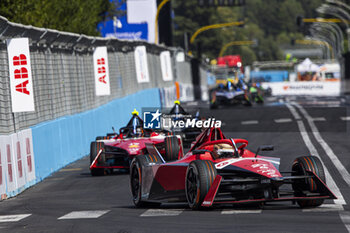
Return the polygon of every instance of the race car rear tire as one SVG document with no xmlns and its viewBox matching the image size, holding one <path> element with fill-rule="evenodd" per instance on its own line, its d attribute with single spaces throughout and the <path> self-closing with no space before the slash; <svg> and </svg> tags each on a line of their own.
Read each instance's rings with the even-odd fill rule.
<svg viewBox="0 0 350 233">
<path fill-rule="evenodd" d="M 104 143 L 102 142 L 92 142 L 90 146 L 90 166 L 96 157 L 99 151 L 104 148 Z M 92 168 L 94 169 L 90 169 L 91 175 L 94 176 L 101 176 L 105 174 L 105 169 L 101 168 Z M 104 153 L 102 153 L 99 158 L 97 162 L 103 163 L 105 161 L 105 157 Z"/>
<path fill-rule="evenodd" d="M 112 138 L 111 136 L 97 136 L 96 139 L 96 141 L 101 140 L 108 140 Z"/>
<path fill-rule="evenodd" d="M 165 153 L 164 160 L 167 162 L 174 161 L 178 159 L 180 149 L 178 141 L 178 138 L 175 136 L 170 136 L 165 138 Z"/>
<path fill-rule="evenodd" d="M 186 176 L 185 187 L 185 191 L 188 204 L 191 209 L 196 210 L 200 208 L 203 201 L 216 177 L 217 173 L 215 166 L 213 162 L 209 160 L 195 160 L 190 163 L 187 169 Z"/>
<path fill-rule="evenodd" d="M 304 156 L 296 159 L 295 160 L 292 166 L 292 171 L 294 176 L 303 175 L 308 175 L 307 170 L 314 172 L 324 183 L 326 183 L 326 179 L 325 175 L 324 168 L 321 162 L 318 157 L 312 156 Z M 292 185 L 292 186 L 296 196 L 303 196 L 303 191 L 308 191 L 312 193 L 322 193 L 322 187 L 318 187 L 316 181 L 312 178 L 306 178 L 308 179 L 296 180 Z M 318 199 L 314 200 L 301 200 L 297 201 L 298 205 L 302 208 L 307 207 L 316 207 L 322 205 L 324 201 L 323 199 Z"/>
</svg>

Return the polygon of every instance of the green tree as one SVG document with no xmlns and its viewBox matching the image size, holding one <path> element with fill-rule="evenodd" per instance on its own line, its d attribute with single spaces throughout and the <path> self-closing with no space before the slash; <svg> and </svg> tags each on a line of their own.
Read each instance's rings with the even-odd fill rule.
<svg viewBox="0 0 350 233">
<path fill-rule="evenodd" d="M 49 28 L 58 30 L 91 35 L 99 35 L 97 28 L 97 24 L 114 14 L 116 7 L 114 3 L 109 2 L 109 0 L 39 0 L 0 0 L 0 15 L 5 17 L 14 22 L 41 27 Z"/>
<path fill-rule="evenodd" d="M 296 16 L 301 15 L 308 17 L 315 17 L 317 14 L 315 8 L 322 4 L 322 0 L 247 0 L 244 13 L 242 7 L 199 7 L 196 0 L 178 0 L 173 4 L 175 15 L 175 44 L 179 46 L 183 46 L 183 33 L 186 32 L 192 35 L 199 27 L 211 24 L 230 22 L 237 21 L 243 18 L 245 19 L 245 28 L 231 27 L 227 28 L 210 30 L 202 33 L 197 37 L 196 41 L 202 43 L 202 53 L 212 59 L 217 57 L 222 46 L 228 42 L 240 40 L 250 40 L 257 39 L 259 42 L 258 46 L 252 46 L 236 47 L 228 49 L 225 55 L 234 54 L 241 54 L 244 64 L 250 64 L 253 59 L 262 60 L 276 60 L 283 59 L 283 55 L 281 50 L 281 46 L 290 42 L 292 38 L 302 39 L 303 35 L 299 33 L 296 23 Z"/>
</svg>

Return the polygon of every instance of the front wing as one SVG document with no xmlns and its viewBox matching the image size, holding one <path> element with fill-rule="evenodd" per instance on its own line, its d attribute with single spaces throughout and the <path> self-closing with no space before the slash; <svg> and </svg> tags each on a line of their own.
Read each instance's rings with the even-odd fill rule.
<svg viewBox="0 0 350 233">
<path fill-rule="evenodd" d="M 289 201 L 307 200 L 326 199 L 338 199 L 333 193 L 327 186 L 314 172 L 307 170 L 307 171 L 314 179 L 316 183 L 322 187 L 322 193 L 315 193 L 305 196 L 299 197 L 301 196 L 288 195 L 290 196 L 281 196 L 277 198 L 269 198 L 249 199 L 241 200 L 227 199 L 229 198 L 224 199 L 217 197 L 218 192 L 221 184 L 223 180 L 223 176 L 217 175 L 210 188 L 202 204 L 203 207 L 209 207 L 216 204 L 242 204 L 255 203 L 266 202 Z M 289 181 L 293 179 L 301 179 L 301 177 L 296 177 L 290 176 L 292 177 L 285 177 L 279 178 L 278 182 L 282 182 L 283 183 Z"/>
</svg>

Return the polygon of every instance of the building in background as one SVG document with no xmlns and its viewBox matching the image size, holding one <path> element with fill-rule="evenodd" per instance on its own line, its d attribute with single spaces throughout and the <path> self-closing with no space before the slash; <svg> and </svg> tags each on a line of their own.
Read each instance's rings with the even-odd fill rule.
<svg viewBox="0 0 350 233">
<path fill-rule="evenodd" d="M 157 4 L 156 0 L 128 0 L 122 4 L 118 10 L 125 11 L 124 15 L 119 17 L 115 17 L 108 21 L 99 24 L 98 28 L 101 33 L 103 37 L 112 37 L 125 40 L 144 40 L 154 44 L 155 40 L 155 20 L 157 9 Z M 121 0 L 113 0 L 117 1 L 121 2 Z"/>
</svg>

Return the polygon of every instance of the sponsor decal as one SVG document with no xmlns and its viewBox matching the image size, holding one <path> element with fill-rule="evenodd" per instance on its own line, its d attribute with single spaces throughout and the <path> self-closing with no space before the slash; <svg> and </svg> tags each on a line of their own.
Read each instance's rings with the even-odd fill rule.
<svg viewBox="0 0 350 233">
<path fill-rule="evenodd" d="M 278 177 L 277 173 L 276 175 L 276 170 L 274 169 L 269 168 L 268 165 L 269 164 L 255 164 L 251 165 L 252 168 L 257 169 L 258 169 L 257 172 L 263 175 L 266 175 L 272 177 Z"/>
<path fill-rule="evenodd" d="M 139 143 L 131 143 L 129 146 L 129 148 L 139 148 Z"/>
</svg>

